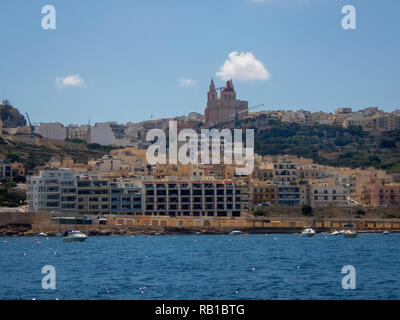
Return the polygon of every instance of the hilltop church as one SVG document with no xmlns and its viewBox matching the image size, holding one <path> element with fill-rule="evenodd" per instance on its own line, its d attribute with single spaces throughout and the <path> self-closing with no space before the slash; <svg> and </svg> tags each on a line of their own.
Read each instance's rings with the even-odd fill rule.
<svg viewBox="0 0 400 320">
<path fill-rule="evenodd" d="M 232 80 L 226 81 L 226 86 L 222 88 L 218 88 L 222 90 L 219 98 L 218 95 L 217 90 L 215 87 L 213 80 L 211 80 L 210 89 L 209 87 L 208 95 L 207 106 L 205 110 L 204 120 L 206 125 L 212 125 L 223 122 L 234 121 L 235 117 L 235 113 L 238 112 L 239 118 L 242 118 L 248 114 L 248 102 L 239 100 L 236 99 L 236 94 Z"/>
</svg>

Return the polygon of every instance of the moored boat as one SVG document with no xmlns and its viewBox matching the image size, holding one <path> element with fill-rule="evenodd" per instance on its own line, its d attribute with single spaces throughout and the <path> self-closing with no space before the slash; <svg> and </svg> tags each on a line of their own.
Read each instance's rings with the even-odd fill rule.
<svg viewBox="0 0 400 320">
<path fill-rule="evenodd" d="M 305 226 L 303 230 L 300 235 L 303 237 L 313 237 L 316 233 L 314 229 L 313 229 L 309 226 Z"/>
<path fill-rule="evenodd" d="M 63 241 L 66 242 L 81 242 L 85 241 L 88 237 L 85 234 L 78 230 L 67 230 L 64 235 Z"/>
<path fill-rule="evenodd" d="M 343 236 L 346 238 L 356 238 L 357 236 L 357 232 L 354 230 L 352 229 L 348 229 L 350 230 L 346 230 L 343 232 Z"/>
</svg>

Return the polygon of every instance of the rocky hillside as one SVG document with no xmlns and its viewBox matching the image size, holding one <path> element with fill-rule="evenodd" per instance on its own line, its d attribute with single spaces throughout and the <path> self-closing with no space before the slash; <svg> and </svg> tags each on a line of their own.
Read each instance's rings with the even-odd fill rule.
<svg viewBox="0 0 400 320">
<path fill-rule="evenodd" d="M 3 124 L 3 128 L 14 128 L 20 126 L 24 126 L 26 125 L 26 121 L 25 117 L 21 114 L 20 114 L 19 110 L 15 108 L 11 105 L 10 104 L 8 100 L 4 100 L 0 105 L 0 119 L 2 120 Z"/>
<path fill-rule="evenodd" d="M 68 157 L 79 163 L 87 163 L 88 160 L 101 158 L 104 154 L 109 154 L 112 147 L 95 144 L 87 144 L 83 142 L 77 142 L 53 140 L 37 137 L 33 139 L 28 136 L 25 137 L 17 136 L 26 142 L 13 141 L 6 139 L 0 138 L 0 159 L 7 159 L 13 162 L 22 162 L 27 170 L 27 174 L 32 174 L 35 168 L 42 166 L 53 157 L 64 159 Z"/>
</svg>

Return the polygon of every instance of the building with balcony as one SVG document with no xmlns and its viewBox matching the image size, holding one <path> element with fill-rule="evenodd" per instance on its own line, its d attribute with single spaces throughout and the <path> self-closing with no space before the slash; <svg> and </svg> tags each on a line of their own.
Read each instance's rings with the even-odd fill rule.
<svg viewBox="0 0 400 320">
<path fill-rule="evenodd" d="M 214 217 L 241 216 L 244 209 L 248 204 L 248 195 L 246 187 L 227 181 L 192 181 L 186 180 L 168 181 L 161 180 L 152 182 L 144 182 L 144 215 L 150 215 L 169 216 L 173 217 L 178 216 L 203 216 Z"/>
<path fill-rule="evenodd" d="M 298 165 L 297 163 L 289 162 L 281 162 L 277 163 L 274 163 L 274 176 L 273 181 L 277 184 L 289 184 L 298 181 L 299 176 L 298 171 Z"/>
<path fill-rule="evenodd" d="M 78 214 L 89 215 L 101 215 L 110 213 L 110 191 L 109 182 L 105 180 L 100 180 L 95 176 L 91 176 L 86 175 L 82 176 L 78 176 L 77 181 L 77 204 Z"/>
<path fill-rule="evenodd" d="M 366 190 L 365 196 L 366 204 L 374 207 L 379 206 L 400 205 L 400 184 L 390 184 L 388 185 L 370 185 Z"/>
<path fill-rule="evenodd" d="M 311 199 L 312 206 L 319 207 L 329 206 L 342 207 L 346 206 L 346 192 L 344 187 L 339 185 L 334 185 L 334 186 L 326 184 L 321 184 L 312 186 L 312 201 Z"/>
<path fill-rule="evenodd" d="M 120 215 L 142 215 L 142 184 L 137 182 L 110 182 L 110 213 Z"/>
<path fill-rule="evenodd" d="M 77 182 L 75 174 L 73 171 L 65 170 L 42 170 L 37 176 L 28 176 L 27 179 L 28 185 L 27 198 L 29 202 L 29 211 L 35 212 L 42 211 L 51 211 L 67 213 L 75 213 L 77 209 Z"/>
<path fill-rule="evenodd" d="M 296 185 L 279 185 L 278 188 L 278 205 L 285 206 L 293 206 L 300 205 L 300 187 Z"/>
</svg>

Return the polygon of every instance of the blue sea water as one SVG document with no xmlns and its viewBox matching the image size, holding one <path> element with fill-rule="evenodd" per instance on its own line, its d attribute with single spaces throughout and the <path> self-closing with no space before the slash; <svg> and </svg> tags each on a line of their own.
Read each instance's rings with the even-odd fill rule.
<svg viewBox="0 0 400 320">
<path fill-rule="evenodd" d="M 240 236 L 216 235 L 170 236 L 125 236 L 89 237 L 85 243 L 63 243 L 61 238 L 15 238 L 0 238 L 0 299 L 201 299 L 400 299 L 400 234 L 361 234 L 355 239 L 348 239 L 338 236 L 319 234 L 312 238 L 303 238 L 297 235 L 256 235 Z M 56 290 L 42 289 L 42 267 L 46 265 L 53 265 L 56 271 Z M 341 272 L 344 265 L 353 265 L 356 270 L 356 290 L 344 290 L 341 283 L 344 276 Z"/>
</svg>

